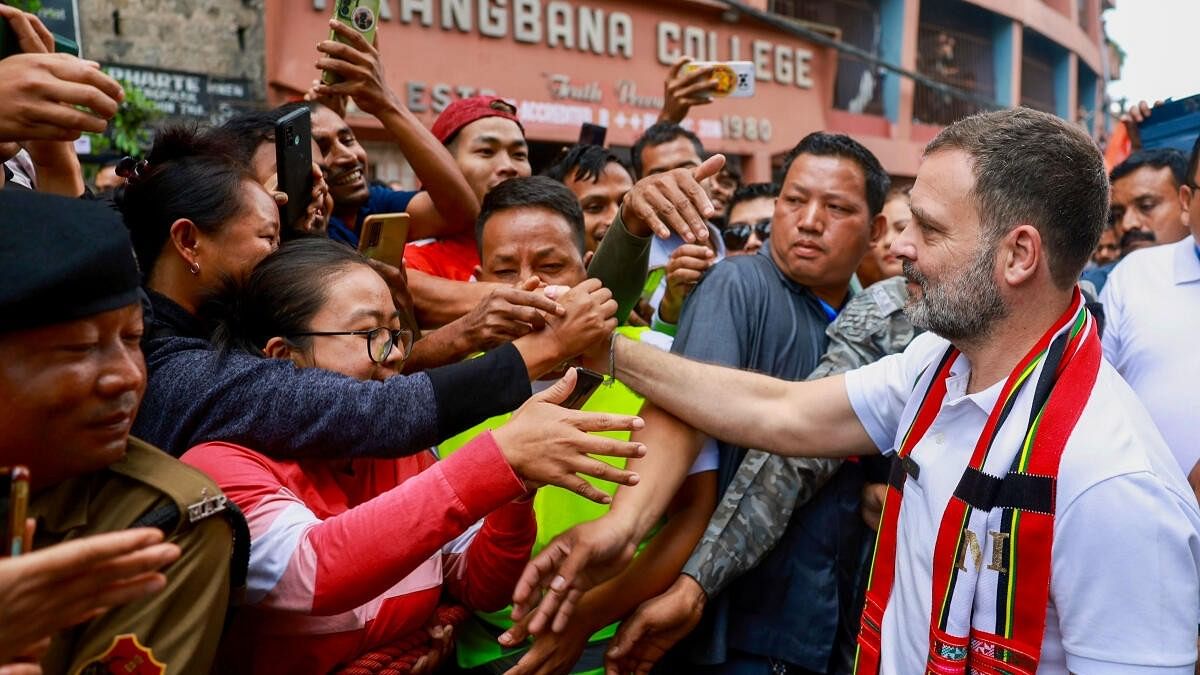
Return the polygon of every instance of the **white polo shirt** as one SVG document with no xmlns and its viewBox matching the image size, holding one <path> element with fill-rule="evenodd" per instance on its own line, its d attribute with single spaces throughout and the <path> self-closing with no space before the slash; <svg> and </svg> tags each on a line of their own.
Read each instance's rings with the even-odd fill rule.
<svg viewBox="0 0 1200 675">
<path fill-rule="evenodd" d="M 1039 673 L 1120 675 L 1163 674 L 1192 675 L 1200 613 L 1200 510 L 1176 463 L 1137 398 L 1106 361 L 1102 363 L 1097 383 L 1063 453 L 1057 490 L 1050 601 Z M 920 467 L 918 478 L 907 479 L 898 524 L 895 581 L 883 622 L 881 672 L 887 675 L 923 673 L 929 647 L 933 550 L 941 518 L 1004 382 L 968 396 L 969 362 L 961 355 L 952 367 L 943 407 L 911 455 Z M 846 374 L 846 386 L 853 409 L 876 445 L 885 453 L 895 452 L 903 435 L 902 420 L 910 420 L 924 392 L 913 392 L 922 369 L 935 366 L 949 343 L 933 334 L 923 334 L 907 350 Z M 991 537 L 976 532 L 985 560 L 991 560 Z M 983 568 L 981 574 L 998 577 L 994 582 L 981 576 L 980 584 L 997 583 L 999 574 Z M 1024 425 L 1008 425 L 1007 430 L 1020 436 Z M 1028 417 L 1014 410 L 1011 420 Z"/>
<path fill-rule="evenodd" d="M 1106 321 L 1102 340 L 1105 356 L 1129 384 L 1144 404 L 1186 475 L 1200 459 L 1200 261 L 1193 236 L 1179 242 L 1140 250 L 1127 256 L 1111 273 L 1101 295 Z"/>
</svg>

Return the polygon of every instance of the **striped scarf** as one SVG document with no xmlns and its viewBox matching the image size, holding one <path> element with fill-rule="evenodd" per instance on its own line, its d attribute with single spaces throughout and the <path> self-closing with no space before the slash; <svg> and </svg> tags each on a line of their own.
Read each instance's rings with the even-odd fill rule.
<svg viewBox="0 0 1200 675">
<path fill-rule="evenodd" d="M 935 542 L 927 675 L 974 674 L 1033 675 L 1039 663 L 1049 597 L 1056 483 L 1062 451 L 1088 400 L 1098 374 L 1101 352 L 1096 325 L 1077 290 L 1070 307 L 1013 369 L 981 433 L 969 463 L 944 512 Z M 900 445 L 884 507 L 861 625 L 855 675 L 873 675 L 879 671 L 882 621 L 892 589 L 897 547 L 897 528 L 905 481 L 920 470 L 909 455 L 936 419 L 946 395 L 946 382 L 959 352 L 950 347 L 936 366 L 922 373 L 915 391 L 926 391 Z"/>
</svg>

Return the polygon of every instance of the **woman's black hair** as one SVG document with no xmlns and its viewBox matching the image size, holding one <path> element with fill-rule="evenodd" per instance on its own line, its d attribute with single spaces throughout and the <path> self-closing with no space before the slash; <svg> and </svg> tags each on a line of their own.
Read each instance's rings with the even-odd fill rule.
<svg viewBox="0 0 1200 675">
<path fill-rule="evenodd" d="M 180 219 L 189 219 L 204 233 L 214 233 L 243 210 L 245 203 L 242 190 L 244 181 L 254 182 L 254 176 L 230 153 L 235 144 L 226 133 L 216 129 L 202 129 L 194 125 L 174 125 L 163 128 L 156 134 L 152 148 L 139 168 L 113 196 L 130 232 L 135 252 L 144 277 L 148 279 L 169 238 L 172 224 Z"/>
<path fill-rule="evenodd" d="M 277 336 L 286 336 L 310 330 L 310 323 L 327 300 L 329 283 L 332 277 L 355 265 L 368 265 L 366 258 L 352 248 L 324 237 L 303 237 L 285 243 L 261 261 L 242 284 L 227 289 L 215 308 L 217 326 L 212 340 L 222 352 L 237 349 L 261 356 L 268 340 Z M 311 341 L 308 337 L 289 338 L 298 347 L 306 349 Z"/>
</svg>

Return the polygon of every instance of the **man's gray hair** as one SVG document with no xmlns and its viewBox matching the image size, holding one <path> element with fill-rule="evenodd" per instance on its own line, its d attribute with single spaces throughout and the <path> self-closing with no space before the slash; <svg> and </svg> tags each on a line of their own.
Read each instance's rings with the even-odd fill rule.
<svg viewBox="0 0 1200 675">
<path fill-rule="evenodd" d="M 985 239 L 993 242 L 1023 223 L 1037 227 L 1045 246 L 1050 271 L 1056 286 L 1066 289 L 1075 283 L 1098 242 L 1109 208 L 1109 183 L 1102 156 L 1095 142 L 1080 128 L 1052 115 L 1026 108 L 1020 108 L 972 115 L 947 127 L 925 148 L 925 156 L 944 150 L 960 150 L 972 157 L 975 182 L 973 196 L 983 224 Z"/>
</svg>

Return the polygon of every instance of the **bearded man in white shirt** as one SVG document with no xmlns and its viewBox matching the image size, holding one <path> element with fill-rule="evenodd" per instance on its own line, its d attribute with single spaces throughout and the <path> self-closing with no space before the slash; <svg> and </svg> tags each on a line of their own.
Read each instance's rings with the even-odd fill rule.
<svg viewBox="0 0 1200 675">
<path fill-rule="evenodd" d="M 884 510 L 859 641 L 858 675 L 922 673 L 1191 674 L 1196 660 L 1196 627 L 1200 620 L 1200 510 L 1170 452 L 1136 396 L 1103 357 L 1095 323 L 1074 286 L 1108 215 L 1109 186 L 1099 150 L 1082 131 L 1051 115 L 1019 108 L 974 116 L 947 127 L 928 147 L 911 194 L 914 219 L 892 246 L 914 288 L 909 317 L 928 331 L 902 353 L 838 377 L 809 382 L 788 382 L 682 359 L 617 338 L 609 360 L 619 377 L 655 404 L 711 436 L 743 446 L 802 456 L 846 456 L 877 451 L 898 455 Z M 517 618 L 533 611 L 530 630 L 562 629 L 580 592 L 622 569 L 642 533 L 654 525 L 694 458 L 652 452 L 633 462 L 643 481 L 637 488 L 620 490 L 608 515 L 560 535 L 530 565 L 516 591 Z M 649 662 L 661 644 L 652 622 L 612 656 L 609 672 L 641 671 L 639 653 Z"/>
<path fill-rule="evenodd" d="M 1200 332 L 1200 187 L 1200 138 L 1192 151 L 1184 184 L 1179 189 L 1180 206 L 1188 220 L 1191 235 L 1175 243 L 1134 252 L 1125 258 L 1111 273 L 1100 297 L 1105 309 L 1106 321 L 1103 343 L 1105 356 L 1135 391 L 1150 414 L 1184 472 L 1189 472 L 1193 488 L 1200 488 L 1200 399 L 1197 395 L 1197 384 L 1200 380 L 1200 357 L 1196 353 L 1196 339 Z"/>
</svg>

